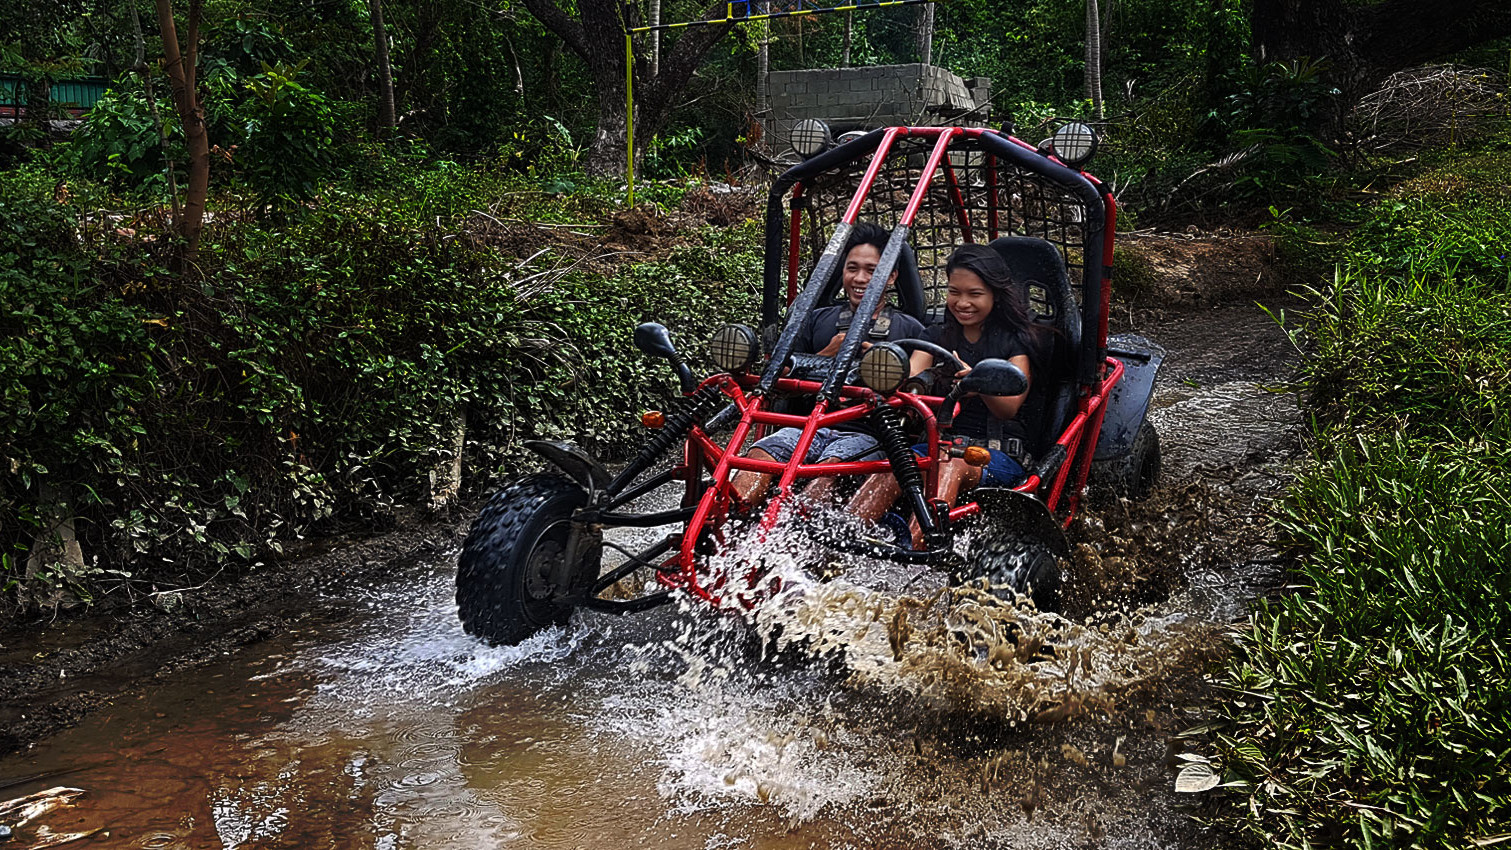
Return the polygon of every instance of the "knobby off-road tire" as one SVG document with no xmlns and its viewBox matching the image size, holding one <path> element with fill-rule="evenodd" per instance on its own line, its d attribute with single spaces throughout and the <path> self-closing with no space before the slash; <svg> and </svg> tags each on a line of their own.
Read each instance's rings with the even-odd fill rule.
<svg viewBox="0 0 1511 850">
<path fill-rule="evenodd" d="M 1158 481 L 1162 466 L 1161 450 L 1158 434 L 1153 425 L 1147 419 L 1140 425 L 1131 450 L 1126 456 L 1093 464 L 1092 472 L 1094 483 L 1109 490 L 1115 495 L 1135 501 L 1141 501 L 1147 497 Z"/>
<path fill-rule="evenodd" d="M 1059 559 L 1048 545 L 1033 537 L 1005 533 L 979 535 L 972 548 L 971 561 L 975 567 L 977 576 L 987 578 L 993 586 L 1008 586 L 1014 592 L 1031 598 L 1040 611 L 1058 612 L 1060 608 L 1060 589 L 1062 581 L 1062 572 Z M 996 592 L 1011 601 L 1011 596 L 1004 591 Z"/>
<path fill-rule="evenodd" d="M 570 570 L 562 570 L 574 510 L 586 504 L 587 495 L 580 486 L 559 475 L 530 475 L 510 483 L 490 498 L 469 532 L 459 558 L 456 594 L 458 613 L 466 632 L 494 644 L 514 645 L 552 625 L 566 623 L 572 608 L 561 599 L 586 587 L 598 576 L 601 547 L 594 542 Z M 551 579 L 565 576 L 565 587 Z"/>
</svg>

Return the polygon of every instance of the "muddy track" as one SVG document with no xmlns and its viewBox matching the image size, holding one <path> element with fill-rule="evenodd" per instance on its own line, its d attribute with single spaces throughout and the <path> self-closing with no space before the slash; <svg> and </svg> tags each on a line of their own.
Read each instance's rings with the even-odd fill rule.
<svg viewBox="0 0 1511 850">
<path fill-rule="evenodd" d="M 90 712 L 152 684 L 155 679 L 181 669 L 204 664 L 236 647 L 254 644 L 299 622 L 309 612 L 296 604 L 321 588 L 376 579 L 398 566 L 445 551 L 457 541 L 464 527 L 453 522 L 393 532 L 247 573 L 234 581 L 145 598 L 134 607 L 108 606 L 102 611 L 12 626 L 0 634 L 0 754 L 14 752 L 75 723 Z"/>
</svg>

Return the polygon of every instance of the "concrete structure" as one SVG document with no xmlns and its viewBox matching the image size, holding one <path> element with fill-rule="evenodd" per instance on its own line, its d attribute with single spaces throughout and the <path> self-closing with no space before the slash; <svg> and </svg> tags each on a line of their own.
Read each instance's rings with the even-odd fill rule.
<svg viewBox="0 0 1511 850">
<path fill-rule="evenodd" d="M 867 130 L 890 125 L 938 125 L 983 126 L 989 119 L 990 78 L 982 77 L 963 79 L 940 67 L 914 64 L 770 72 L 768 76 L 769 114 L 762 117 L 765 141 L 774 151 L 788 150 L 791 126 L 804 118 L 816 118 L 828 124 L 836 135 L 851 130 Z"/>
</svg>

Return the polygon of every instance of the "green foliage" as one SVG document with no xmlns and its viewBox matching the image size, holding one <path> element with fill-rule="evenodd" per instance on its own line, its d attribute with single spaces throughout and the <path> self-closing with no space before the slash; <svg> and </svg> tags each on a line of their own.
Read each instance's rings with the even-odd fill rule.
<svg viewBox="0 0 1511 850">
<path fill-rule="evenodd" d="M 165 126 L 160 128 L 151 111 L 145 93 L 128 83 L 111 88 L 85 116 L 83 123 L 72 135 L 66 158 L 80 173 L 128 191 L 148 193 L 162 193 L 166 191 L 164 147 L 180 166 L 186 161 L 181 127 L 171 101 L 159 104 L 160 116 Z"/>
<path fill-rule="evenodd" d="M 1309 552 L 1298 576 L 1307 589 L 1260 608 L 1229 671 L 1230 687 L 1244 691 L 1226 753 L 1252 800 L 1252 826 L 1283 847 L 1344 843 L 1350 846 L 1458 848 L 1505 830 L 1511 819 L 1511 608 L 1511 538 L 1511 499 L 1505 490 L 1504 454 L 1511 442 L 1503 430 L 1474 440 L 1441 442 L 1389 435 L 1357 437 L 1328 431 L 1326 454 L 1296 483 L 1278 521 L 1288 542 Z"/>
<path fill-rule="evenodd" d="M 1511 154 L 1501 152 L 1473 155 L 1408 181 L 1378 205 L 1353 237 L 1359 266 L 1380 272 L 1399 273 L 1410 270 L 1439 277 L 1458 275 L 1502 283 L 1511 283 L 1511 197 L 1504 189 L 1506 169 L 1511 166 Z"/>
<path fill-rule="evenodd" d="M 205 232 L 194 283 L 164 272 L 157 245 L 103 221 L 85 183 L 61 189 L 39 170 L 0 177 L 0 446 L 0 551 L 19 564 L 36 528 L 40 482 L 61 487 L 72 501 L 84 550 L 117 573 L 53 578 L 60 583 L 134 573 L 137 580 L 261 558 L 302 535 L 357 523 L 369 526 L 422 497 L 459 411 L 468 421 L 465 466 L 475 489 L 502 467 L 520 462 L 520 442 L 531 437 L 573 437 L 610 458 L 628 451 L 643 407 L 663 407 L 675 391 L 665 363 L 647 361 L 630 344 L 633 326 L 644 318 L 667 321 L 692 350 L 718 322 L 753 315 L 758 265 L 752 229 L 710 230 L 663 256 L 606 264 L 530 244 L 523 264 L 475 210 L 582 222 L 612 207 L 592 192 L 557 198 L 488 170 L 454 166 L 420 169 L 389 162 L 382 185 L 361 191 L 328 190 L 318 205 L 297 207 L 275 220 L 218 219 Z M 497 202 L 518 195 L 520 207 L 503 212 Z"/>
<path fill-rule="evenodd" d="M 280 207 L 306 200 L 313 196 L 318 182 L 325 177 L 332 164 L 333 116 L 328 100 L 322 95 L 303 86 L 295 79 L 306 63 L 291 66 L 281 63 L 273 66 L 264 65 L 261 73 L 246 80 L 244 86 L 248 96 L 243 104 L 244 136 L 237 155 L 243 178 L 264 203 Z"/>
<path fill-rule="evenodd" d="M 1314 424 L 1314 456 L 1277 512 L 1282 541 L 1297 555 L 1300 590 L 1258 608 L 1227 668 L 1226 683 L 1238 696 L 1226 709 L 1232 724 L 1221 744 L 1230 779 L 1246 798 L 1232 813 L 1268 842 L 1281 846 L 1466 847 L 1507 832 L 1511 817 L 1511 595 L 1511 484 L 1504 459 L 1511 450 L 1511 298 L 1506 287 L 1504 188 L 1495 185 L 1504 165 L 1480 158 L 1418 178 L 1372 209 L 1353 236 L 1344 271 L 1318 299 L 1304 331 L 1308 356 L 1298 381 Z"/>
</svg>

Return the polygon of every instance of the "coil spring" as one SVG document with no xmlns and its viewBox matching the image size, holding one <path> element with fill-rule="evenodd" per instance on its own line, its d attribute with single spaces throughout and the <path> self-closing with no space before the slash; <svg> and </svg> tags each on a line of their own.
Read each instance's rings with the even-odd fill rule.
<svg viewBox="0 0 1511 850">
<path fill-rule="evenodd" d="M 700 424 L 713 414 L 725 399 L 723 391 L 716 384 L 701 388 L 684 402 L 680 410 L 669 417 L 664 425 L 617 477 L 609 489 L 614 493 L 652 466 L 671 448 L 685 438 L 694 425 Z"/>
<path fill-rule="evenodd" d="M 900 414 L 891 407 L 879 407 L 870 416 L 879 441 L 891 465 L 893 473 L 906 491 L 922 487 L 923 478 Z"/>
<path fill-rule="evenodd" d="M 654 437 L 647 451 L 658 456 L 687 435 L 694 425 L 703 423 L 720 405 L 726 398 L 721 388 L 716 385 L 709 385 L 700 389 L 684 403 L 681 410 L 670 417 L 659 434 Z"/>
</svg>

